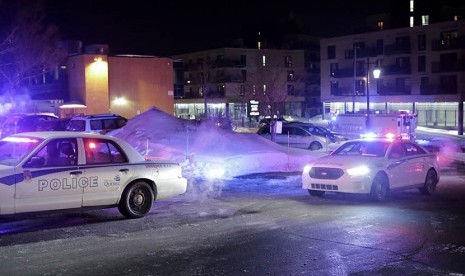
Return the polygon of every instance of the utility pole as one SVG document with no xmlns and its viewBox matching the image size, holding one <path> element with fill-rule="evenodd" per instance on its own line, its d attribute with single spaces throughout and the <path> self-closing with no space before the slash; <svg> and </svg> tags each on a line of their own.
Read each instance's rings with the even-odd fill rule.
<svg viewBox="0 0 465 276">
<path fill-rule="evenodd" d="M 356 86 L 356 69 L 357 51 L 358 47 L 353 44 L 354 58 L 353 66 L 354 66 L 353 70 L 354 74 L 353 85 L 352 105 L 352 113 L 355 113 L 355 104 Z"/>
<path fill-rule="evenodd" d="M 367 57 L 366 66 L 367 70 L 366 75 L 366 104 L 367 108 L 366 123 L 366 128 L 369 129 L 370 129 L 370 101 L 369 82 L 369 66 L 370 62 L 369 61 L 369 57 Z"/>
<path fill-rule="evenodd" d="M 377 63 L 370 63 L 369 57 L 367 57 L 366 64 L 366 102 L 367 108 L 366 123 L 366 127 L 369 131 L 371 125 L 370 124 L 370 93 L 369 89 L 370 81 L 370 67 L 369 69 L 370 64 L 371 64 L 377 65 Z M 377 69 L 375 68 L 374 72 L 373 70 L 374 78 L 377 79 L 378 79 L 380 75 L 381 72 L 379 68 Z"/>
</svg>

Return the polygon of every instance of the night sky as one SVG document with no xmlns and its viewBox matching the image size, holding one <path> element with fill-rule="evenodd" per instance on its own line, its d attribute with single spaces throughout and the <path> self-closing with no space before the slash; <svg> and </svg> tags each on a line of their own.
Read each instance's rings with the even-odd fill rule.
<svg viewBox="0 0 465 276">
<path fill-rule="evenodd" d="M 245 1 L 241 0 L 229 1 L 146 1 L 134 0 L 130 1 L 78 0 L 46 0 L 48 19 L 59 26 L 61 39 L 80 40 L 85 44 L 108 44 L 112 54 L 144 54 L 160 56 L 167 56 L 200 50 L 229 46 L 234 39 L 243 38 L 259 30 L 268 34 L 287 32 L 297 32 L 315 36 L 331 37 L 356 32 L 363 27 L 367 15 L 408 8 L 408 0 L 364 1 L 331 0 L 321 1 L 297 1 L 293 0 L 281 1 Z"/>
</svg>

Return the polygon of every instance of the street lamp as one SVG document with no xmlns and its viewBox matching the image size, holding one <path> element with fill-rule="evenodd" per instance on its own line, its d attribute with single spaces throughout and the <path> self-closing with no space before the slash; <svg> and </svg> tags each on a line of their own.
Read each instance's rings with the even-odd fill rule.
<svg viewBox="0 0 465 276">
<path fill-rule="evenodd" d="M 370 66 L 369 58 L 367 58 L 367 74 L 366 93 L 367 94 L 366 101 L 367 108 L 366 125 L 366 129 L 369 130 L 370 128 L 370 96 L 369 87 L 370 81 L 369 70 L 369 64 Z M 373 77 L 376 79 L 378 79 L 381 73 L 381 71 L 379 68 L 375 68 L 373 71 Z"/>
</svg>

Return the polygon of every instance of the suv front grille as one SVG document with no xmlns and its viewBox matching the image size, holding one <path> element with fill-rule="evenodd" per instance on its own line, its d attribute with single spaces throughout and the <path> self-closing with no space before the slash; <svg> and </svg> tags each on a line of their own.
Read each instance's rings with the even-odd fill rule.
<svg viewBox="0 0 465 276">
<path fill-rule="evenodd" d="M 337 179 L 341 177 L 344 173 L 342 169 L 336 168 L 315 167 L 313 167 L 309 173 L 310 177 L 317 179 Z"/>
</svg>

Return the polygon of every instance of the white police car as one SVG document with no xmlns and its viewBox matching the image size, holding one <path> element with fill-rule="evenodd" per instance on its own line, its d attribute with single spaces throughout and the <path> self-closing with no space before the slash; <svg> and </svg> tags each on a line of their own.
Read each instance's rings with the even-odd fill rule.
<svg viewBox="0 0 465 276">
<path fill-rule="evenodd" d="M 405 140 L 373 138 L 373 139 L 359 139 L 347 141 L 336 149 L 330 155 L 317 159 L 305 166 L 302 175 L 302 188 L 307 190 L 312 196 L 321 196 L 326 192 L 356 193 L 367 194 L 375 201 L 383 201 L 390 191 L 411 188 L 419 188 L 420 192 L 427 195 L 433 194 L 440 177 L 440 173 L 436 155 L 427 151 L 414 142 Z"/>
<path fill-rule="evenodd" d="M 117 207 L 122 214 L 129 218 L 137 218 L 142 217 L 150 211 L 153 201 L 182 194 L 186 191 L 187 181 L 182 175 L 181 167 L 178 163 L 169 161 L 147 161 L 128 143 L 116 137 L 75 132 L 55 131 L 51 132 L 31 132 L 12 135 L 0 140 L 0 215 L 5 215 L 41 211 L 91 207 Z"/>
</svg>

